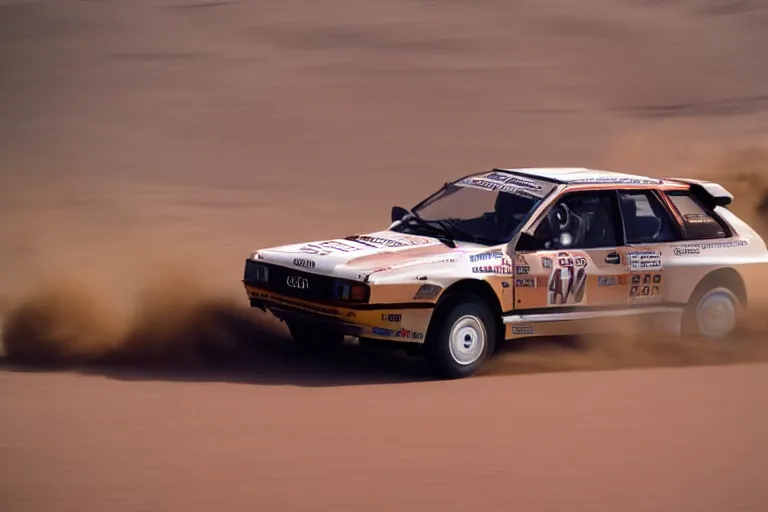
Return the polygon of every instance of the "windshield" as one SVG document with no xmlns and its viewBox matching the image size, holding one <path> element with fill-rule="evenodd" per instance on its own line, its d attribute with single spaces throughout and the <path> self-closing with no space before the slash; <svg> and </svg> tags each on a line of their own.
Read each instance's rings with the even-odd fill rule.
<svg viewBox="0 0 768 512">
<path fill-rule="evenodd" d="M 430 227 L 437 226 L 453 239 L 481 243 L 487 245 L 495 245 L 509 242 L 523 220 L 539 205 L 544 197 L 554 188 L 554 184 L 500 171 L 494 171 L 483 175 L 472 176 L 446 186 L 434 196 L 413 209 L 412 213 L 419 222 L 404 222 L 395 230 L 417 234 L 426 234 Z"/>
</svg>

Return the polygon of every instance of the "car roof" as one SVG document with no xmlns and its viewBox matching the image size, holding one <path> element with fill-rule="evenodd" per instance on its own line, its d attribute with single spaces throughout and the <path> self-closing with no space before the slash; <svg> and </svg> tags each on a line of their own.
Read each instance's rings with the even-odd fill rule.
<svg viewBox="0 0 768 512">
<path fill-rule="evenodd" d="M 532 168 L 498 168 L 494 170 L 536 178 L 563 184 L 586 185 L 620 185 L 624 184 L 660 186 L 665 185 L 680 185 L 671 181 L 639 175 L 629 174 L 606 170 L 593 169 L 580 167 L 534 167 Z"/>
</svg>

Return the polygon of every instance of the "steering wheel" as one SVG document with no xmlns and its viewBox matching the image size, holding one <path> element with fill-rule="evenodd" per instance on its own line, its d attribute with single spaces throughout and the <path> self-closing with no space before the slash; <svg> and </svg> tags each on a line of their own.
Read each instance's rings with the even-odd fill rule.
<svg viewBox="0 0 768 512">
<path fill-rule="evenodd" d="M 551 221 L 553 224 L 553 228 L 557 227 L 557 232 L 568 231 L 572 225 L 572 216 L 568 207 L 563 202 L 554 208 L 552 212 Z"/>
</svg>

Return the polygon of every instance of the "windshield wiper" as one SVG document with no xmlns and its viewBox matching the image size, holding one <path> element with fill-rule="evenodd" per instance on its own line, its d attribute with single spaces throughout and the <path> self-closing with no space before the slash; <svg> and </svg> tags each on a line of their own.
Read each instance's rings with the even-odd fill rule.
<svg viewBox="0 0 768 512">
<path fill-rule="evenodd" d="M 457 234 L 461 236 L 466 241 L 489 245 L 496 245 L 504 242 L 502 242 L 494 239 L 478 236 L 456 225 L 461 219 L 450 218 L 446 219 L 440 220 L 434 222 L 438 223 L 444 231 L 454 234 L 452 235 L 455 240 Z"/>
<path fill-rule="evenodd" d="M 403 218 L 402 222 L 406 224 L 412 222 L 424 230 L 426 235 L 436 238 L 450 248 L 455 248 L 456 245 L 450 229 L 448 229 L 438 221 L 427 221 L 411 210 L 409 215 Z"/>
</svg>

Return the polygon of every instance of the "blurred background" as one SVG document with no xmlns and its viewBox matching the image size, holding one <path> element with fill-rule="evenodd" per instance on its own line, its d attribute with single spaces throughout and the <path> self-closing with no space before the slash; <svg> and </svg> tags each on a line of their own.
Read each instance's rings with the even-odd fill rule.
<svg viewBox="0 0 768 512">
<path fill-rule="evenodd" d="M 115 0 L 0 0 L 0 279 L 3 295 L 65 275 L 128 291 L 138 273 L 170 266 L 204 280 L 219 293 L 238 293 L 242 258 L 256 246 L 342 235 L 385 227 L 392 204 L 410 206 L 451 178 L 496 166 L 601 166 L 646 174 L 687 171 L 703 151 L 723 153 L 761 140 L 768 129 L 768 10 L 762 1 L 542 0 L 382 0 L 271 1 Z"/>
</svg>

